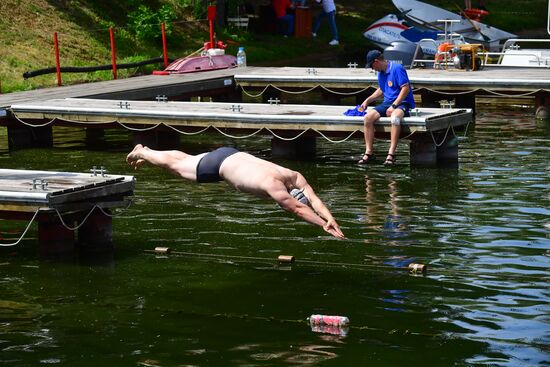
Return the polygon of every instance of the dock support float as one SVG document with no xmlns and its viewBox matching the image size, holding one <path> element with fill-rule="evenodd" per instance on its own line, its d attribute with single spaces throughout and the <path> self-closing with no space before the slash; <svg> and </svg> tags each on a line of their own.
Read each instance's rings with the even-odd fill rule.
<svg viewBox="0 0 550 367">
<path fill-rule="evenodd" d="M 10 150 L 39 147 L 53 147 L 53 135 L 51 126 L 37 127 L 32 127 L 21 125 L 10 124 L 7 128 L 8 136 L 8 145 Z"/>
<path fill-rule="evenodd" d="M 303 136 L 293 140 L 284 140 L 274 137 L 272 138 L 271 143 L 271 154 L 273 157 L 284 158 L 311 158 L 315 157 L 316 149 L 316 138 L 308 136 L 306 137 Z"/>
<path fill-rule="evenodd" d="M 262 99 L 262 103 L 273 103 L 269 101 L 279 101 L 279 103 L 282 99 L 280 91 L 272 87 L 268 87 L 262 95 L 261 97 Z"/>
<path fill-rule="evenodd" d="M 439 101 L 444 100 L 454 100 L 454 107 L 459 108 L 465 108 L 472 109 L 473 116 L 475 116 L 475 102 L 476 104 L 475 92 L 467 93 L 457 92 L 457 94 L 450 95 L 448 94 L 443 94 L 432 91 L 423 90 L 420 92 L 422 104 L 422 107 L 428 107 L 437 108 L 441 107 Z"/>
<path fill-rule="evenodd" d="M 458 139 L 454 136 L 446 136 L 442 133 L 434 133 L 433 137 L 427 134 L 410 142 L 410 165 L 434 167 L 440 165 L 458 165 Z M 433 141 L 438 139 L 442 142 L 437 144 Z M 444 142 L 440 139 L 445 139 Z"/>
<path fill-rule="evenodd" d="M 99 208 L 95 208 L 92 213 L 78 230 L 78 245 L 80 249 L 84 249 L 88 252 L 99 252 L 107 250 L 112 250 L 113 247 L 112 242 L 112 217 L 102 213 Z M 108 214 L 107 209 L 102 209 Z"/>
<path fill-rule="evenodd" d="M 173 131 L 164 131 L 155 129 L 154 131 L 133 132 L 133 145 L 142 144 L 152 149 L 163 150 L 175 149 L 179 149 L 180 145 L 180 133 Z"/>
<path fill-rule="evenodd" d="M 90 147 L 99 146 L 104 145 L 105 130 L 96 128 L 86 128 L 85 131 L 86 136 L 85 134 L 86 145 Z"/>
<path fill-rule="evenodd" d="M 96 207 L 91 214 L 87 216 L 85 222 L 81 223 L 87 213 L 83 212 L 64 216 L 63 223 L 56 213 L 52 213 L 40 215 L 37 219 L 38 223 L 38 234 L 39 250 L 41 257 L 56 257 L 62 255 L 72 255 L 77 244 L 78 249 L 87 253 L 95 253 L 113 250 L 112 239 L 112 217 L 105 215 Z M 83 224 L 75 230 L 69 228 L 76 227 L 78 222 Z"/>
<path fill-rule="evenodd" d="M 58 217 L 54 215 L 50 215 L 46 216 L 41 216 L 38 220 L 38 232 L 39 252 L 41 257 L 47 257 L 72 254 L 74 250 L 74 231 L 68 229 L 63 225 Z"/>
<path fill-rule="evenodd" d="M 535 95 L 535 103 L 536 113 L 535 111 L 536 118 L 541 119 L 549 119 L 550 117 L 550 93 L 546 92 L 540 92 Z"/>
</svg>

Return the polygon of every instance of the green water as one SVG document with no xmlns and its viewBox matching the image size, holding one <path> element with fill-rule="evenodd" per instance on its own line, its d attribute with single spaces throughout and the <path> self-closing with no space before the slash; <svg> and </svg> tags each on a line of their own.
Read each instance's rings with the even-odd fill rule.
<svg viewBox="0 0 550 367">
<path fill-rule="evenodd" d="M 359 140 L 335 145 L 319 139 L 317 159 L 309 161 L 276 161 L 303 173 L 332 211 L 349 239 L 340 241 L 280 210 L 275 204 L 236 192 L 223 183 L 201 185 L 185 182 L 151 166 L 137 172 L 136 203 L 113 221 L 115 252 L 105 259 L 74 258 L 61 260 L 39 259 L 35 227 L 17 247 L 0 248 L 0 364 L 8 366 L 269 366 L 318 365 L 329 366 L 387 366 L 410 365 L 437 366 L 548 366 L 550 337 L 549 276 L 550 235 L 549 178 L 550 124 L 533 119 L 533 110 L 482 111 L 466 136 L 460 139 L 460 168 L 435 169 L 409 168 L 406 143 L 400 145 L 397 167 L 389 169 L 379 164 L 367 167 L 354 165 L 363 148 Z M 125 132 L 109 132 L 100 148 L 86 148 L 82 131 L 56 128 L 53 149 L 29 149 L 7 153 L 5 131 L 0 134 L 0 168 L 72 171 L 86 171 L 94 165 L 104 165 L 115 174 L 132 174 L 123 159 L 131 147 Z M 269 138 L 256 138 L 234 141 L 214 134 L 182 139 L 183 146 L 191 153 L 206 151 L 219 144 L 235 144 L 238 148 L 269 159 Z M 305 319 L 315 313 L 348 316 L 351 324 L 347 335 L 313 332 Z M 220 255 L 216 258 L 185 256 L 158 257 L 143 251 L 167 245 L 176 251 Z M 14 241 L 27 223 L 0 221 L 1 243 Z M 401 268 L 413 261 L 430 264 L 427 276 L 411 276 Z M 274 259 L 281 254 L 294 255 L 298 261 L 291 269 L 276 269 Z M 378 141 L 379 152 L 386 151 L 387 143 Z M 255 257 L 247 261 L 232 256 Z"/>
</svg>

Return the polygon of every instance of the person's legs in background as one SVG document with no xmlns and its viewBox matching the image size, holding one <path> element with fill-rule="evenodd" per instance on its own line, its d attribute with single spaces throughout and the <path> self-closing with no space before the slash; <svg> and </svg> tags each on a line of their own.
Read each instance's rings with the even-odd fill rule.
<svg viewBox="0 0 550 367">
<path fill-rule="evenodd" d="M 322 20 L 328 14 L 323 11 L 321 11 L 315 19 L 312 30 L 312 33 L 313 37 L 316 37 L 319 28 Z"/>
<path fill-rule="evenodd" d="M 278 21 L 282 23 L 286 23 L 286 31 L 282 31 L 284 35 L 289 36 L 293 35 L 294 31 L 294 23 L 295 23 L 294 19 L 294 15 L 290 14 L 286 14 L 285 16 L 278 18 Z"/>
<path fill-rule="evenodd" d="M 329 25 L 333 36 L 331 43 L 331 45 L 333 41 L 339 41 L 338 32 L 335 19 L 336 12 L 335 10 L 327 14 L 328 18 Z"/>
</svg>

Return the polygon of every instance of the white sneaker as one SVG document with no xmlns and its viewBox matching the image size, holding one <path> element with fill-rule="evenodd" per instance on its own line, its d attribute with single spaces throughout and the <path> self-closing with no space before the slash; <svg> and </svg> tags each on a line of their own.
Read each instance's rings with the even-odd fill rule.
<svg viewBox="0 0 550 367">
<path fill-rule="evenodd" d="M 335 40 L 330 41 L 329 44 L 329 45 L 333 46 L 335 45 L 339 45 L 339 41 L 334 39 Z"/>
<path fill-rule="evenodd" d="M 313 38 L 317 37 L 317 34 L 313 32 L 312 33 L 312 37 L 315 37 Z"/>
</svg>

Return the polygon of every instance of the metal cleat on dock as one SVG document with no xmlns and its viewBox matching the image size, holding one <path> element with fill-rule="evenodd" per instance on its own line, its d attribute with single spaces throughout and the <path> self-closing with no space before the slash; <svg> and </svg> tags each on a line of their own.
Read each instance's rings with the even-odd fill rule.
<svg viewBox="0 0 550 367">
<path fill-rule="evenodd" d="M 438 101 L 440 105 L 440 108 L 447 109 L 451 109 L 455 107 L 455 100 L 442 100 Z"/>
<path fill-rule="evenodd" d="M 243 109 L 243 107 L 239 105 L 233 105 L 232 104 L 231 109 L 233 112 L 238 111 L 236 112 L 241 112 L 241 109 Z"/>
<path fill-rule="evenodd" d="M 41 189 L 42 191 L 46 191 L 48 186 L 48 184 L 47 180 L 43 179 L 35 178 L 32 182 L 32 190 L 36 190 Z"/>
<path fill-rule="evenodd" d="M 274 98 L 270 98 L 267 102 L 271 105 L 276 104 L 274 105 L 279 105 L 280 100 L 278 98 L 272 99 Z"/>
<path fill-rule="evenodd" d="M 155 98 L 157 102 L 168 102 L 168 97 L 165 95 L 157 95 Z"/>
<path fill-rule="evenodd" d="M 117 105 L 118 105 L 120 109 L 126 108 L 124 109 L 130 109 L 130 103 L 126 101 L 124 102 L 120 101 Z"/>
<path fill-rule="evenodd" d="M 91 170 L 90 168 L 90 172 L 92 173 L 92 176 L 97 176 L 98 174 L 102 177 L 107 177 L 106 173 L 109 171 L 103 166 L 100 166 L 99 170 L 97 167 L 98 166 L 93 166 Z"/>
<path fill-rule="evenodd" d="M 358 65 L 356 62 L 351 62 L 347 64 L 348 68 L 352 69 L 356 69 Z"/>
</svg>

